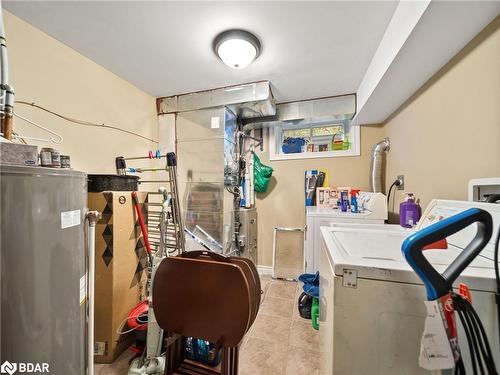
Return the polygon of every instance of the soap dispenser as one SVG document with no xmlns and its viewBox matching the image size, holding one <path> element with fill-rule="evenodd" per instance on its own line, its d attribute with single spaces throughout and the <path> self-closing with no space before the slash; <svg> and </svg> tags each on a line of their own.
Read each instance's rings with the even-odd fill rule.
<svg viewBox="0 0 500 375">
<path fill-rule="evenodd" d="M 399 209 L 400 217 L 400 225 L 403 227 L 411 228 L 416 225 L 421 215 L 421 209 L 418 203 L 416 203 L 415 198 L 413 193 L 407 192 L 404 201 L 400 205 L 400 211 Z"/>
</svg>

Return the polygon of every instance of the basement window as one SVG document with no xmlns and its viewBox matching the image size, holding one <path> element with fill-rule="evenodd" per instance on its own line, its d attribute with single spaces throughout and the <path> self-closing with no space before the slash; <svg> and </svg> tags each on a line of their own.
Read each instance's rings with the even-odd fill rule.
<svg viewBox="0 0 500 375">
<path fill-rule="evenodd" d="M 350 120 L 345 120 L 321 122 L 309 122 L 302 120 L 298 122 L 282 122 L 270 128 L 270 160 L 279 160 L 321 158 L 334 157 L 355 156 L 360 155 L 359 149 L 360 139 L 360 135 L 359 126 L 352 125 Z"/>
</svg>

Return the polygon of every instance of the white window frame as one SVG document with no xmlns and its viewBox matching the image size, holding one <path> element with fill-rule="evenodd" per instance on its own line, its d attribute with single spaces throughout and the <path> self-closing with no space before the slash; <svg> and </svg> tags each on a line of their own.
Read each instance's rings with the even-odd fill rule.
<svg viewBox="0 0 500 375">
<path fill-rule="evenodd" d="M 270 161 L 306 159 L 329 158 L 359 156 L 360 154 L 360 125 L 350 125 L 349 140 L 351 143 L 351 148 L 347 150 L 313 152 L 307 152 L 287 154 L 282 153 L 280 149 L 277 149 L 276 140 L 283 127 L 282 124 L 271 126 L 269 130 L 269 141 Z"/>
</svg>

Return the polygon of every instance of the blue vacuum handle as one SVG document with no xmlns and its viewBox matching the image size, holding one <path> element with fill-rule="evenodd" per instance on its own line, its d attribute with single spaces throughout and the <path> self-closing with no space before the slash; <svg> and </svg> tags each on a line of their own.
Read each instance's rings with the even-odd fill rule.
<svg viewBox="0 0 500 375">
<path fill-rule="evenodd" d="M 493 226 L 491 215 L 486 211 L 476 208 L 472 208 L 422 229 L 409 237 L 402 243 L 402 251 L 406 259 L 410 265 L 415 271 L 423 282 L 426 288 L 428 300 L 434 300 L 448 293 L 452 288 L 453 283 L 461 273 L 473 260 L 487 244 L 491 237 Z M 423 254 L 424 247 L 449 236 L 476 222 L 478 223 L 476 236 L 473 239 L 459 255 L 448 267 L 445 271 L 441 274 L 430 264 Z"/>
</svg>

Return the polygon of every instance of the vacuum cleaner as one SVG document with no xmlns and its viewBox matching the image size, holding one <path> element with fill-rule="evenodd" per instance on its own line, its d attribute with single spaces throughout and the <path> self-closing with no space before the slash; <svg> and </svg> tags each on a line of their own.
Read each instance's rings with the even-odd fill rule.
<svg viewBox="0 0 500 375">
<path fill-rule="evenodd" d="M 492 217 L 487 211 L 476 208 L 471 208 L 427 227 L 415 233 L 406 239 L 402 245 L 402 251 L 406 259 L 422 281 L 427 293 L 426 305 L 428 314 L 426 318 L 424 332 L 422 337 L 419 361 L 421 367 L 431 370 L 454 369 L 454 374 L 463 375 L 466 371 L 458 340 L 456 318 L 458 316 L 466 336 L 470 357 L 470 364 L 474 374 L 497 374 L 494 360 L 485 330 L 479 316 L 473 307 L 466 287 L 462 285 L 458 293 L 453 290 L 453 284 L 470 263 L 476 258 L 488 243 L 492 235 L 493 227 Z M 477 222 L 477 232 L 472 240 L 444 272 L 440 273 L 432 266 L 423 254 L 423 249 L 434 248 L 433 244 L 444 240 L 449 236 L 465 228 Z M 495 256 L 495 269 L 497 288 L 496 299 L 498 304 L 500 293 L 500 282 L 498 268 L 498 259 L 499 236 L 496 241 Z M 500 323 L 500 313 L 497 306 L 498 318 Z"/>
<path fill-rule="evenodd" d="M 162 208 L 160 215 L 160 248 L 153 254 L 150 247 L 147 230 L 142 215 L 141 209 L 137 200 L 136 192 L 132 192 L 135 207 L 145 244 L 148 257 L 148 279 L 147 283 L 148 295 L 148 299 L 141 302 L 133 308 L 128 317 L 127 324 L 130 328 L 129 332 L 135 330 L 136 338 L 136 344 L 134 351 L 138 354 L 131 361 L 128 373 L 130 375 L 158 375 L 163 374 L 165 367 L 165 356 L 162 355 L 163 349 L 163 331 L 156 321 L 154 314 L 154 307 L 152 301 L 152 281 L 157 268 L 166 255 L 167 256 L 164 239 L 166 233 L 166 229 L 165 225 L 171 200 L 167 192 L 164 188 L 160 188 L 159 192 L 163 197 L 161 206 Z"/>
</svg>

